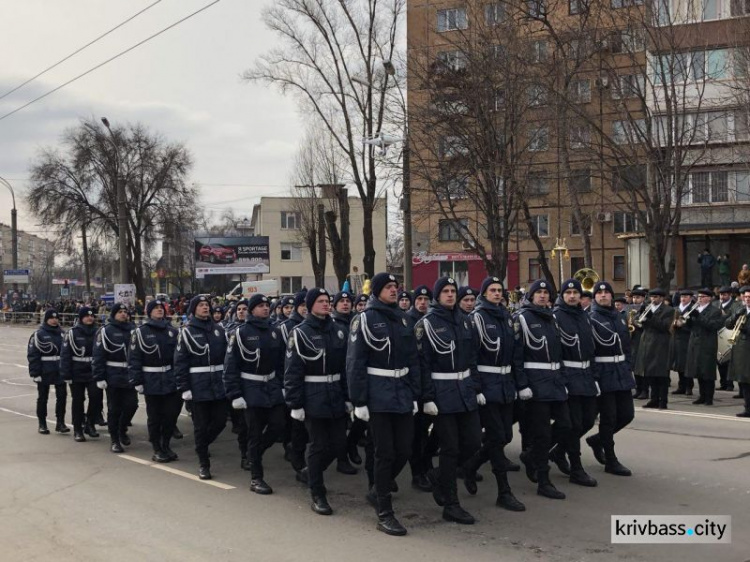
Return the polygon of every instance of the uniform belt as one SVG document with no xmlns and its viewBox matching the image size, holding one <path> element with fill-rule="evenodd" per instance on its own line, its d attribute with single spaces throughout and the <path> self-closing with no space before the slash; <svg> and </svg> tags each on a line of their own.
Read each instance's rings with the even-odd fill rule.
<svg viewBox="0 0 750 562">
<path fill-rule="evenodd" d="M 330 375 L 306 376 L 304 378 L 304 382 L 311 383 L 331 383 L 340 381 L 342 375 L 338 374 L 328 374 Z"/>
<path fill-rule="evenodd" d="M 44 356 L 40 359 L 44 362 L 49 362 L 58 361 L 60 360 L 60 356 Z"/>
<path fill-rule="evenodd" d="M 524 362 L 524 368 L 534 370 L 559 370 L 561 364 L 557 362 L 554 363 L 533 362 Z"/>
<path fill-rule="evenodd" d="M 597 363 L 617 363 L 624 362 L 626 359 L 625 355 L 619 355 L 617 356 L 611 356 L 595 357 L 594 360 Z"/>
<path fill-rule="evenodd" d="M 162 372 L 166 372 L 172 369 L 172 365 L 164 365 L 166 366 L 156 367 L 145 367 L 147 366 L 142 367 L 142 371 L 144 372 L 157 373 Z"/>
<path fill-rule="evenodd" d="M 128 365 L 127 362 L 122 362 L 106 361 L 106 366 L 112 367 L 123 368 L 127 368 Z"/>
<path fill-rule="evenodd" d="M 85 357 L 73 356 L 72 359 L 73 361 L 78 362 L 87 363 L 92 362 L 93 357 Z"/>
<path fill-rule="evenodd" d="M 570 368 L 585 369 L 590 368 L 590 361 L 573 361 L 563 360 L 562 362 L 563 366 Z"/>
<path fill-rule="evenodd" d="M 462 380 L 470 376 L 470 369 L 465 370 L 460 372 L 452 372 L 448 373 L 442 372 L 432 372 L 431 375 L 432 380 Z"/>
<path fill-rule="evenodd" d="M 377 376 L 399 378 L 407 375 L 409 371 L 408 367 L 393 370 L 389 369 L 384 369 L 372 367 L 368 367 L 367 372 L 368 374 Z"/>
<path fill-rule="evenodd" d="M 259 382 L 267 382 L 275 378 L 275 371 L 268 374 L 264 375 L 242 372 L 240 374 L 242 379 Z"/>
<path fill-rule="evenodd" d="M 192 373 L 201 373 L 212 372 L 223 371 L 223 363 L 218 365 L 214 365 L 194 367 L 190 367 L 189 372 Z"/>
<path fill-rule="evenodd" d="M 480 372 L 498 374 L 509 374 L 511 371 L 511 366 L 496 366 L 482 365 L 478 365 L 476 369 Z"/>
</svg>

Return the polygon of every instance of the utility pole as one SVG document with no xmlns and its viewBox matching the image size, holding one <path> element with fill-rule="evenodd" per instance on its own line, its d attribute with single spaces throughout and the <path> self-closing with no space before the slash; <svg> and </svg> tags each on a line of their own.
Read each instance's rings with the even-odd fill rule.
<svg viewBox="0 0 750 562">
<path fill-rule="evenodd" d="M 89 293 L 89 299 L 91 296 L 90 270 L 89 261 L 89 257 L 87 239 L 87 234 L 85 221 L 82 225 L 82 245 L 84 262 L 85 280 L 86 291 Z"/>
<path fill-rule="evenodd" d="M 117 208 L 119 239 L 119 262 L 120 283 L 125 284 L 129 283 L 127 261 L 127 231 L 126 202 L 125 183 L 124 178 L 120 178 L 120 162 L 118 146 L 114 135 L 111 129 L 110 124 L 105 116 L 100 119 L 109 132 L 111 141 L 115 152 L 115 178 L 117 197 Z"/>
<path fill-rule="evenodd" d="M 18 241 L 17 218 L 17 213 L 14 190 L 10 183 L 4 178 L 0 177 L 0 181 L 8 188 L 11 193 L 12 199 L 11 220 L 11 240 L 12 262 L 12 266 L 14 270 L 18 269 Z M 13 291 L 18 292 L 18 284 L 13 282 Z"/>
<path fill-rule="evenodd" d="M 403 264 L 404 290 L 408 291 L 412 291 L 412 222 L 411 203 L 410 180 L 410 152 L 408 131 L 405 136 L 402 154 L 403 164 L 402 192 L 403 230 L 403 249 L 404 253 Z"/>
</svg>

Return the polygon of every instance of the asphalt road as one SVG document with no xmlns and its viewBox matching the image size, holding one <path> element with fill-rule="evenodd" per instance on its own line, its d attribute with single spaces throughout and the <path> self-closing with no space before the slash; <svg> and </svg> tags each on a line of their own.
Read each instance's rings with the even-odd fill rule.
<svg viewBox="0 0 750 562">
<path fill-rule="evenodd" d="M 399 480 L 401 491 L 394 496 L 396 513 L 409 530 L 408 537 L 392 538 L 376 531 L 374 511 L 364 502 L 365 475 L 345 476 L 330 468 L 325 477 L 335 514 L 329 518 L 311 512 L 307 490 L 296 482 L 279 446 L 267 452 L 266 478 L 275 494 L 263 497 L 248 492 L 249 474 L 240 470 L 235 436 L 227 429 L 212 449 L 213 482 L 197 481 L 189 417 L 179 419 L 185 438 L 173 445 L 181 460 L 167 465 L 153 465 L 145 425 L 145 406 L 142 402 L 132 429 L 133 444 L 124 455 L 110 454 L 105 431 L 100 439 L 74 444 L 71 434 L 42 436 L 36 433 L 35 389 L 26 369 L 25 348 L 31 329 L 0 327 L 0 557 L 1 561 L 176 560 L 254 560 L 267 561 L 368 560 L 575 561 L 623 560 L 750 561 L 750 421 L 734 417 L 740 402 L 719 391 L 714 408 L 693 406 L 685 399 L 673 400 L 669 412 L 638 410 L 634 423 L 617 436 L 618 456 L 635 474 L 630 479 L 605 474 L 584 444 L 584 466 L 600 483 L 593 490 L 572 485 L 554 468 L 552 481 L 569 496 L 564 502 L 541 498 L 522 473 L 511 473 L 510 481 L 517 497 L 527 505 L 526 513 L 510 513 L 494 506 L 496 491 L 488 466 L 481 469 L 486 478 L 476 497 L 469 497 L 459 484 L 462 504 L 479 519 L 476 525 L 465 527 L 444 522 L 430 495 L 410 489 L 408 467 Z M 610 542 L 610 516 L 614 514 L 692 515 L 731 515 L 734 519 L 731 545 L 619 545 Z M 508 455 L 517 459 L 519 443 L 515 440 Z M 54 399 L 51 395 L 49 412 L 54 413 Z"/>
</svg>

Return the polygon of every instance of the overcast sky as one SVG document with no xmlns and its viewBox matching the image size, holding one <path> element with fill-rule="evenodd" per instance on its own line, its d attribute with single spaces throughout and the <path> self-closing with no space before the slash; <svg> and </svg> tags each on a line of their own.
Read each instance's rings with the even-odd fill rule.
<svg viewBox="0 0 750 562">
<path fill-rule="evenodd" d="M 261 10 L 273 0 L 222 0 L 214 6 L 63 89 L 0 122 L 0 174 L 15 186 L 20 228 L 38 233 L 41 229 L 22 204 L 30 162 L 40 147 L 57 145 L 62 132 L 84 118 L 106 116 L 112 124 L 141 121 L 171 140 L 184 142 L 195 157 L 192 179 L 202 186 L 202 202 L 218 214 L 226 206 L 248 216 L 259 195 L 286 194 L 291 162 L 303 128 L 293 100 L 280 95 L 274 88 L 244 83 L 238 77 L 258 56 L 273 46 L 276 38 L 262 25 Z M 0 96 L 155 1 L 147 0 L 0 0 L 0 52 L 4 53 L 0 71 Z M 156 6 L 57 68 L 0 101 L 0 116 L 48 91 L 207 4 L 212 0 L 162 0 Z M 10 224 L 11 195 L 0 185 L 0 222 Z"/>
</svg>

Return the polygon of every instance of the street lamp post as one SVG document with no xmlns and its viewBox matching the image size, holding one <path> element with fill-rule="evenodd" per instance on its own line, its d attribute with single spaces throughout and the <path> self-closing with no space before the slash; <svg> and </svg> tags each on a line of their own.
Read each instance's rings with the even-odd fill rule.
<svg viewBox="0 0 750 562">
<path fill-rule="evenodd" d="M 119 241 L 119 262 L 120 283 L 129 284 L 127 262 L 127 229 L 125 183 L 120 177 L 120 163 L 118 146 L 108 120 L 105 116 L 100 119 L 109 132 L 111 141 L 115 151 L 115 179 L 117 195 L 117 206 Z"/>
<path fill-rule="evenodd" d="M 11 240 L 12 262 L 12 266 L 14 270 L 18 268 L 18 243 L 17 220 L 17 211 L 14 190 L 10 183 L 4 178 L 0 177 L 0 182 L 8 188 L 12 197 L 11 224 Z M 14 292 L 18 290 L 18 286 L 17 283 L 13 283 L 13 288 Z"/>
</svg>

